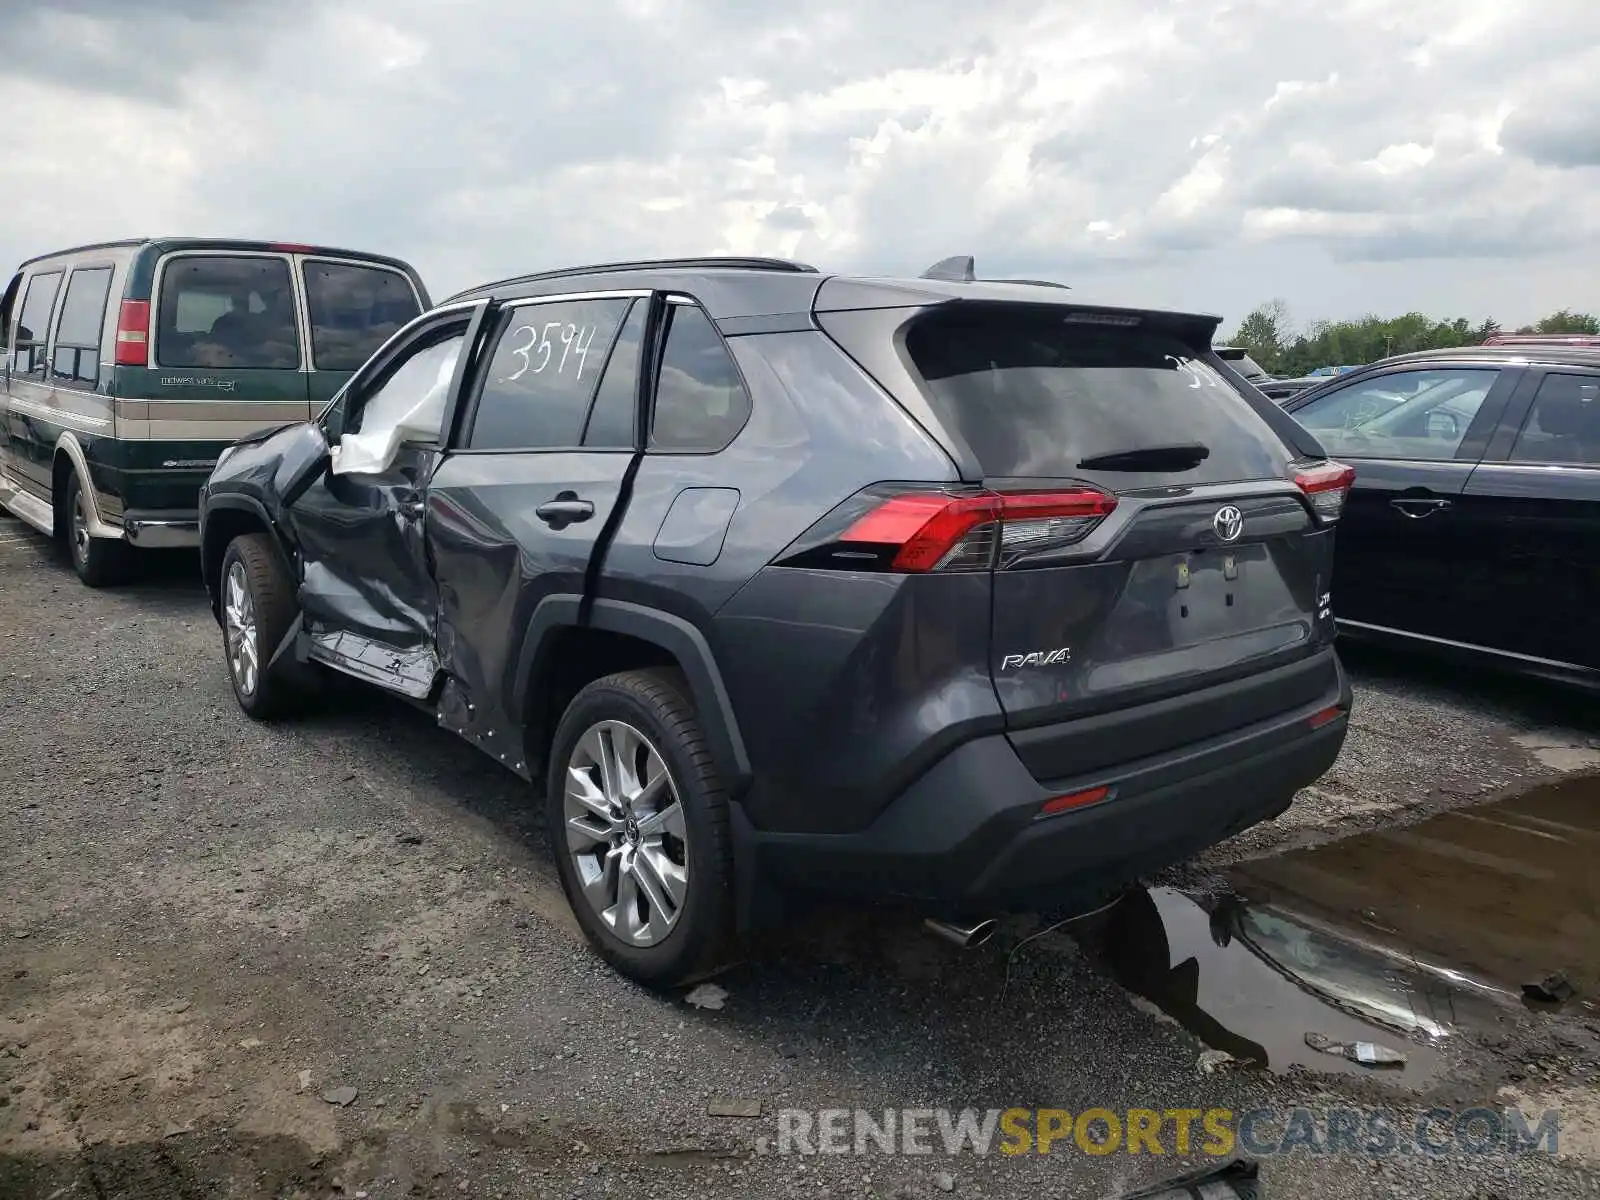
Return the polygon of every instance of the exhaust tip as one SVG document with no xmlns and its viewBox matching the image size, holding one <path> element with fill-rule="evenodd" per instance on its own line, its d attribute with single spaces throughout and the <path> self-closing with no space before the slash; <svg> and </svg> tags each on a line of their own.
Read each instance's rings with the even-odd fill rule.
<svg viewBox="0 0 1600 1200">
<path fill-rule="evenodd" d="M 970 949 L 988 942 L 998 929 L 998 922 L 993 919 L 985 919 L 969 925 L 953 923 L 927 917 L 925 924 L 932 932 L 964 949 Z"/>
</svg>

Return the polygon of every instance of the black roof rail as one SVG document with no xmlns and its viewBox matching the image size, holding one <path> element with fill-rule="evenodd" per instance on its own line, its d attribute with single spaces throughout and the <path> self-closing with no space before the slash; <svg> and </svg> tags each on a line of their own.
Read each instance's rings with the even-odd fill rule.
<svg viewBox="0 0 1600 1200">
<path fill-rule="evenodd" d="M 1010 278 L 990 281 L 1007 283 L 1050 287 L 1071 290 L 1070 285 L 1055 281 L 1035 279 L 1015 278 Z"/>
<path fill-rule="evenodd" d="M 466 289 L 451 298 L 509 285 L 583 276 L 635 271 L 664 270 L 738 270 L 818 273 L 818 267 L 797 261 L 770 257 L 702 256 L 696 257 L 625 261 L 561 268 L 510 277 Z"/>
</svg>

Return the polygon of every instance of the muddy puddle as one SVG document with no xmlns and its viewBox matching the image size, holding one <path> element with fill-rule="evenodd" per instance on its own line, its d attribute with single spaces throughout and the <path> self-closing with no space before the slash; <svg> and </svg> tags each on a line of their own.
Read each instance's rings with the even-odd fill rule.
<svg viewBox="0 0 1600 1200">
<path fill-rule="evenodd" d="M 1121 984 L 1162 1008 L 1208 1046 L 1277 1071 L 1296 1066 L 1392 1079 L 1413 1086 L 1427 1082 L 1439 1068 L 1445 1043 L 1464 1032 L 1496 1025 L 1510 1009 L 1587 1006 L 1600 996 L 1600 777 L 1559 782 L 1494 804 L 1445 813 L 1408 828 L 1376 832 L 1243 865 L 1230 875 L 1235 895 L 1203 904 L 1173 889 L 1140 889 L 1090 924 L 1082 935 L 1086 947 Z M 1340 1044 L 1374 1043 L 1403 1053 L 1405 1064 L 1375 1068 L 1312 1047 L 1306 1035 Z M 1563 1003 L 1552 1003 L 1549 991 L 1524 989 L 1552 979 Z"/>
</svg>

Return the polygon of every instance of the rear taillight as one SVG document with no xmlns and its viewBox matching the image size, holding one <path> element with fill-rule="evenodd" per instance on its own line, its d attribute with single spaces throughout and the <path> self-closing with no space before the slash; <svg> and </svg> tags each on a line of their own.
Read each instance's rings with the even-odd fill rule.
<svg viewBox="0 0 1600 1200">
<path fill-rule="evenodd" d="M 1329 460 L 1315 465 L 1298 469 L 1293 480 L 1306 496 L 1318 518 L 1325 522 L 1338 521 L 1356 476 L 1354 468 L 1345 464 Z"/>
<path fill-rule="evenodd" d="M 779 560 L 786 565 L 817 566 L 910 573 L 987 570 L 1081 542 L 1116 506 L 1116 497 L 1095 488 L 1080 487 L 1045 491 L 1002 492 L 985 490 L 867 491 L 826 519 Z"/>
<path fill-rule="evenodd" d="M 150 318 L 150 302 L 142 300 L 123 300 L 120 306 L 117 329 L 114 362 L 120 366 L 146 366 L 148 359 L 148 342 Z"/>
</svg>

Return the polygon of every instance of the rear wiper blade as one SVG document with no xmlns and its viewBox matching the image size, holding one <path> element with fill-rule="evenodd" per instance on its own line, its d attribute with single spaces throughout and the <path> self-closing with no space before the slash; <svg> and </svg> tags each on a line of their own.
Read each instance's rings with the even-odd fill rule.
<svg viewBox="0 0 1600 1200">
<path fill-rule="evenodd" d="M 1193 469 L 1210 456 L 1209 447 L 1196 443 L 1155 446 L 1112 452 L 1082 459 L 1077 464 L 1077 468 L 1113 471 L 1179 471 Z"/>
</svg>

